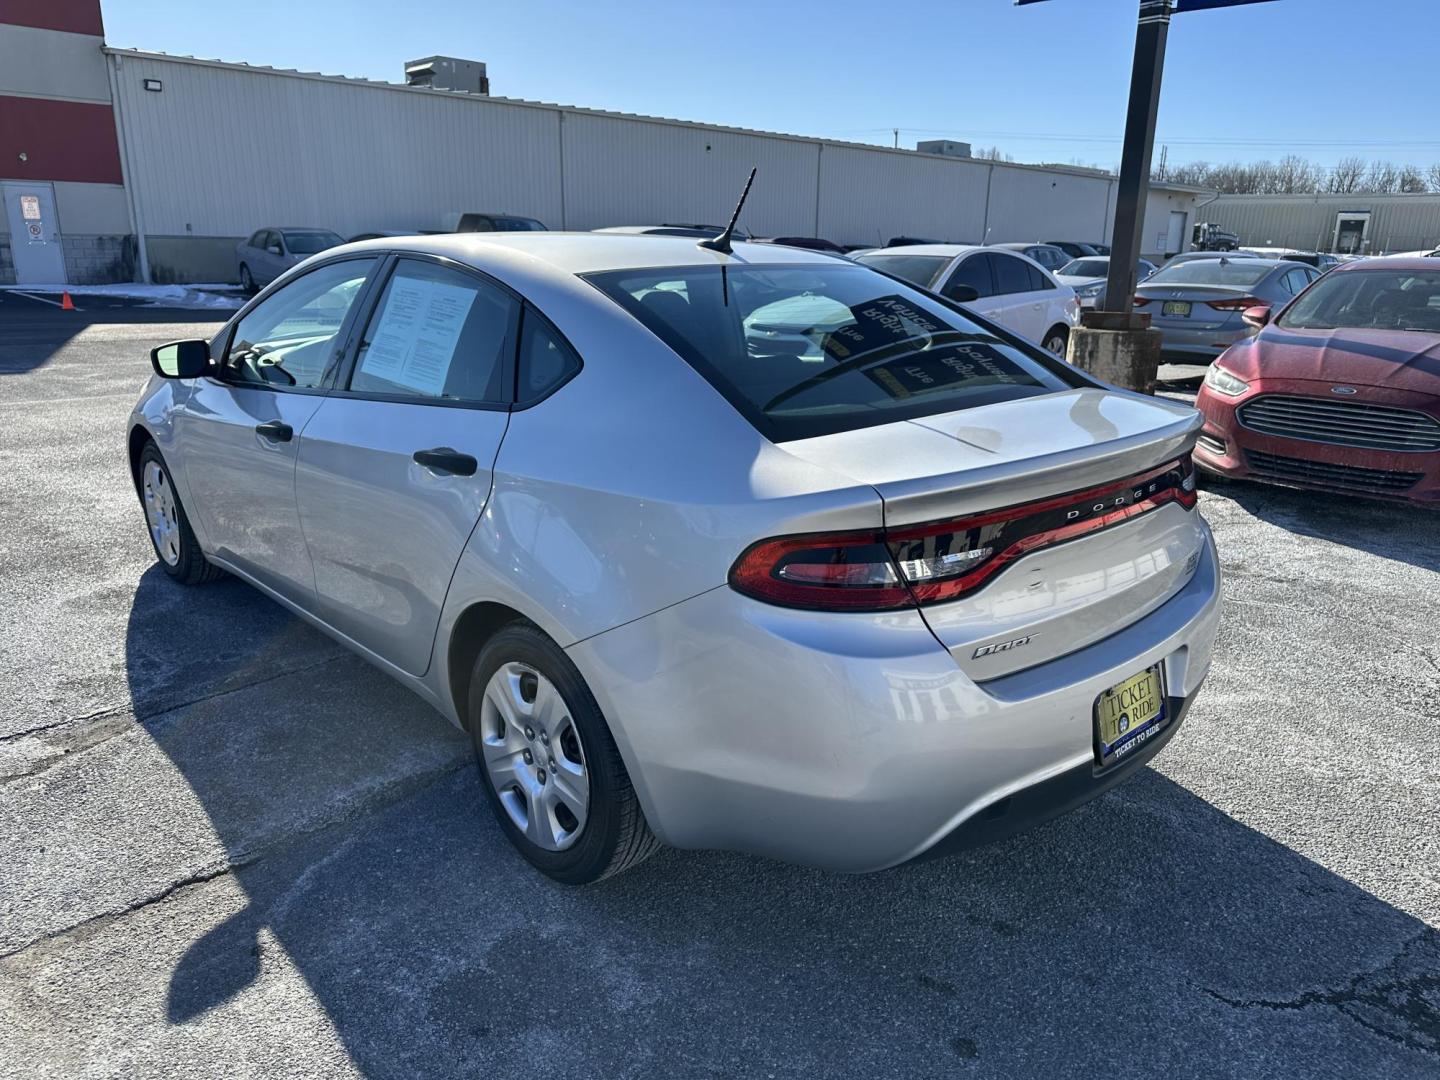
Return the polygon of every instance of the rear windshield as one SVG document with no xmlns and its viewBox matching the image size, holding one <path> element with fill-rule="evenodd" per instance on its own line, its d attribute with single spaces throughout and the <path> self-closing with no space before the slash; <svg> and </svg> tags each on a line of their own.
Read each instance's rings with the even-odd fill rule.
<svg viewBox="0 0 1440 1080">
<path fill-rule="evenodd" d="M 683 357 L 772 442 L 804 438 L 1088 385 L 1077 376 L 1063 377 L 1061 368 L 1041 353 L 1000 337 L 941 302 L 862 266 L 837 264 L 823 267 L 679 267 L 604 272 L 587 278 Z"/>
<path fill-rule="evenodd" d="M 860 257 L 856 261 L 923 287 L 929 287 L 952 259 L 948 256 L 885 254 L 874 254 Z"/>
<path fill-rule="evenodd" d="M 1146 280 L 1145 284 L 1196 284 L 1238 286 L 1253 286 L 1272 271 L 1273 267 L 1255 260 L 1242 260 L 1234 262 L 1224 259 L 1197 259 L 1167 265 Z"/>
<path fill-rule="evenodd" d="M 287 247 L 293 254 L 314 254 L 332 247 L 340 245 L 344 242 L 338 234 L 327 231 L 297 231 L 285 230 L 284 236 Z"/>
<path fill-rule="evenodd" d="M 1435 333 L 1440 331 L 1440 271 L 1403 271 L 1366 270 L 1333 273 L 1320 279 L 1299 297 L 1277 322 L 1282 327 L 1302 329 L 1329 329 L 1346 328 L 1412 330 Z"/>
</svg>

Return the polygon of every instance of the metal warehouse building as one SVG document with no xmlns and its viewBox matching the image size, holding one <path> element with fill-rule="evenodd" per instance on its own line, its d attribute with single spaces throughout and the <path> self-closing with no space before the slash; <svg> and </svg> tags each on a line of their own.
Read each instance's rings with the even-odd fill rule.
<svg viewBox="0 0 1440 1080">
<path fill-rule="evenodd" d="M 741 224 L 757 235 L 819 235 L 841 243 L 875 245 L 901 233 L 962 242 L 1108 239 L 1113 223 L 1116 179 L 1095 171 L 1002 163 L 494 97 L 484 92 L 459 92 L 105 47 L 97 0 L 62 5 L 18 0 L 0 9 L 0 178 L 6 210 L 0 241 L 0 283 L 72 283 L 147 278 L 159 282 L 234 281 L 236 241 L 265 225 L 325 226 L 345 235 L 368 230 L 438 228 L 447 212 L 507 212 L 538 218 L 552 228 L 584 230 L 612 225 L 726 220 L 750 167 L 760 170 Z M 1160 184 L 1149 195 L 1143 247 L 1151 257 L 1184 250 L 1203 189 Z"/>
<path fill-rule="evenodd" d="M 1200 209 L 1201 217 L 1239 235 L 1242 245 L 1287 247 L 1350 254 L 1370 254 L 1440 248 L 1440 194 L 1313 194 L 1309 195 L 1224 195 Z"/>
</svg>

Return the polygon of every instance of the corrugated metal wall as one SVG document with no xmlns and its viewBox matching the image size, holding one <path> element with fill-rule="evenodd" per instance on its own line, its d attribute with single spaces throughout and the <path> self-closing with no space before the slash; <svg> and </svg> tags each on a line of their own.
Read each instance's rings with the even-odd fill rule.
<svg viewBox="0 0 1440 1080">
<path fill-rule="evenodd" d="M 1279 246 L 1330 251 L 1334 240 L 1337 218 L 1345 212 L 1370 211 L 1370 221 L 1366 234 L 1368 252 L 1405 251 L 1440 245 L 1440 195 L 1358 195 L 1336 196 L 1223 196 L 1199 210 L 1200 220 L 1214 222 L 1238 234 L 1244 246 Z"/>
<path fill-rule="evenodd" d="M 1053 239 L 1097 240 L 1108 235 L 1114 182 L 1104 177 L 632 117 L 145 54 L 112 50 L 132 196 L 170 278 L 217 274 L 229 241 L 266 224 L 325 226 L 345 235 L 378 228 L 437 228 L 447 211 L 504 211 L 537 217 L 553 228 L 590 229 L 610 225 L 726 221 L 751 166 L 760 169 L 741 224 L 760 235 L 820 235 L 841 243 L 877 244 L 899 233 L 963 242 Z M 192 247 L 203 262 L 187 270 L 183 254 Z M 144 91 L 146 78 L 162 80 L 162 92 Z"/>
<path fill-rule="evenodd" d="M 550 110 L 493 102 L 478 110 L 470 100 L 438 94 L 402 93 L 377 85 L 338 82 L 122 55 L 117 78 L 131 175 L 149 234 L 160 236 L 241 236 L 264 224 L 327 226 L 345 234 L 367 229 L 437 227 L 444 212 L 465 209 L 510 211 L 556 222 L 561 214 L 559 113 Z M 144 91 L 143 78 L 161 79 L 161 93 Z"/>
</svg>

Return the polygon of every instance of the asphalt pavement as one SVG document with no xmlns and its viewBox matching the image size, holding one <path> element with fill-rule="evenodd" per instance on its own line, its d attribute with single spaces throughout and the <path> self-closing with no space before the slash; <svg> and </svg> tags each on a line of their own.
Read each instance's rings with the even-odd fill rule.
<svg viewBox="0 0 1440 1080">
<path fill-rule="evenodd" d="M 0 293 L 0 864 L 0 1077 L 898 1077 L 1428 1078 L 1440 1075 L 1440 521 L 1434 512 L 1239 484 L 1204 491 L 1201 508 L 1216 529 L 1225 573 L 1224 615 L 1213 673 L 1183 728 L 1151 767 L 1109 795 L 1031 833 L 965 855 L 858 878 L 832 875 L 730 853 L 665 851 L 635 871 L 592 888 L 565 888 L 537 876 L 508 846 L 485 807 L 466 741 L 427 706 L 236 580 L 187 591 L 155 569 L 123 454 L 124 424 L 158 342 L 215 331 L 196 314 L 122 305 L 74 313 Z"/>
</svg>

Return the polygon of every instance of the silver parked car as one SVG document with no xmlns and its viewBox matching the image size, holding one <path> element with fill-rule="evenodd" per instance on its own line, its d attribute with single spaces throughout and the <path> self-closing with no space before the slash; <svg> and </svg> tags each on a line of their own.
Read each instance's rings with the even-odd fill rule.
<svg viewBox="0 0 1440 1080">
<path fill-rule="evenodd" d="M 1058 274 L 1061 268 L 1072 261 L 1072 257 L 1060 248 L 1049 244 L 1031 243 L 1000 243 L 988 245 L 993 248 L 1016 251 L 1033 260 L 1053 274 Z"/>
<path fill-rule="evenodd" d="M 1151 326 L 1162 333 L 1162 352 L 1170 362 L 1208 364 L 1236 342 L 1254 333 L 1241 317 L 1245 309 L 1262 305 L 1278 309 L 1322 274 L 1318 269 L 1302 263 L 1273 259 L 1225 257 L 1172 261 L 1136 287 L 1135 309 L 1151 314 Z"/>
<path fill-rule="evenodd" d="M 1110 261 L 1109 256 L 1088 256 L 1069 261 L 1055 273 L 1056 280 L 1074 289 L 1078 301 L 1083 309 L 1098 308 L 1105 298 Z M 1143 281 L 1156 272 L 1157 266 L 1145 258 L 1139 258 L 1136 265 L 1136 281 Z"/>
<path fill-rule="evenodd" d="M 230 571 L 397 678 L 471 735 L 484 788 L 506 835 L 538 869 L 564 882 L 592 881 L 636 863 L 659 844 L 746 850 L 842 871 L 869 871 L 995 839 L 1079 804 L 1131 775 L 1173 736 L 1208 671 L 1218 618 L 1218 571 L 1211 533 L 1197 511 L 1190 454 L 1201 420 L 1190 407 L 1109 388 L 959 306 L 870 269 L 820 253 L 740 242 L 727 254 L 685 238 L 606 234 L 490 234 L 377 239 L 332 250 L 292 270 L 238 313 L 213 339 L 164 345 L 127 428 L 129 463 L 162 571 L 187 585 Z"/>
<path fill-rule="evenodd" d="M 236 252 L 239 282 L 246 293 L 252 293 L 311 255 L 344 243 L 341 237 L 333 231 L 313 228 L 264 228 L 258 230 L 237 245 Z"/>
</svg>

